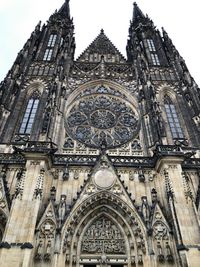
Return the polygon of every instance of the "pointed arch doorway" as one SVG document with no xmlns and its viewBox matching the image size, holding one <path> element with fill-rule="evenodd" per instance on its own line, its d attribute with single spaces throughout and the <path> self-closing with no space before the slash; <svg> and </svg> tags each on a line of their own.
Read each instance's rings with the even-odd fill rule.
<svg viewBox="0 0 200 267">
<path fill-rule="evenodd" d="M 88 197 L 77 206 L 70 217 L 66 222 L 63 234 L 63 245 L 62 249 L 65 254 L 65 267 L 123 267 L 138 266 L 149 260 L 147 254 L 147 242 L 145 236 L 145 228 L 134 206 L 131 207 L 118 196 L 108 191 L 101 191 Z"/>
</svg>

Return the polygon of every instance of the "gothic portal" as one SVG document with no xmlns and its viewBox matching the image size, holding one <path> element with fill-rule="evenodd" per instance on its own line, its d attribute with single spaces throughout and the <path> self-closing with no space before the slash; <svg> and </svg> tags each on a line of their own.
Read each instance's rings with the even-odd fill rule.
<svg viewBox="0 0 200 267">
<path fill-rule="evenodd" d="M 73 22 L 70 15 L 69 0 L 59 10 L 55 12 L 43 26 L 38 24 L 16 59 L 11 69 L 0 85 L 0 267 L 150 267 L 200 267 L 200 220 L 199 216 L 200 188 L 200 90 L 191 75 L 184 61 L 166 32 L 157 30 L 151 20 L 134 3 L 133 16 L 130 26 L 127 47 L 127 59 L 120 53 L 102 30 L 97 37 L 81 55 L 78 59 L 74 59 L 75 43 Z"/>
</svg>

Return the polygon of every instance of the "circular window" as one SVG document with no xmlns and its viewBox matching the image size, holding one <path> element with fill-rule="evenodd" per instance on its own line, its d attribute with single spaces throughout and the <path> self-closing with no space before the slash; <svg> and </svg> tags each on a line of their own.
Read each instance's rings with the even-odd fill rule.
<svg viewBox="0 0 200 267">
<path fill-rule="evenodd" d="M 113 95 L 109 94 L 109 89 L 102 90 L 102 85 L 101 90 L 97 89 L 96 93 L 90 94 L 83 94 L 73 101 L 69 107 L 65 119 L 67 132 L 71 137 L 88 146 L 98 148 L 104 147 L 107 148 L 113 148 L 119 146 L 128 142 L 137 135 L 139 128 L 139 118 L 135 110 L 131 104 L 127 99 L 123 99 L 119 94 Z"/>
</svg>

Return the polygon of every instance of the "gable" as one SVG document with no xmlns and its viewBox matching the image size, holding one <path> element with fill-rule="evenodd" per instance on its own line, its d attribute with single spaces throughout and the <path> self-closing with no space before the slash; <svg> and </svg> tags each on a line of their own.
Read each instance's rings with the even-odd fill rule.
<svg viewBox="0 0 200 267">
<path fill-rule="evenodd" d="M 104 32 L 102 29 L 100 33 L 97 37 L 88 47 L 79 57 L 77 60 L 77 61 L 86 62 L 100 62 L 103 56 L 105 62 L 112 63 L 124 63 L 127 61 L 126 60 L 123 56 L 118 50 L 112 43 L 104 33 Z"/>
</svg>

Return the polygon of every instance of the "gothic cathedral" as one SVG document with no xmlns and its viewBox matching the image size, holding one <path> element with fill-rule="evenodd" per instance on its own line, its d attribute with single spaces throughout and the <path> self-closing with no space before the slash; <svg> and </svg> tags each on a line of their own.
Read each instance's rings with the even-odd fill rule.
<svg viewBox="0 0 200 267">
<path fill-rule="evenodd" d="M 73 20 L 70 15 L 69 0 L 66 0 L 62 7 L 51 16 L 45 25 L 38 24 L 18 55 L 11 69 L 0 85 L 0 267 L 182 267 L 200 267 L 200 90 L 191 75 L 184 61 L 165 30 L 159 31 L 149 17 L 144 15 L 135 2 L 127 44 L 127 59 L 120 53 L 102 30 L 96 38 L 76 60 L 74 59 L 75 45 Z"/>
</svg>

